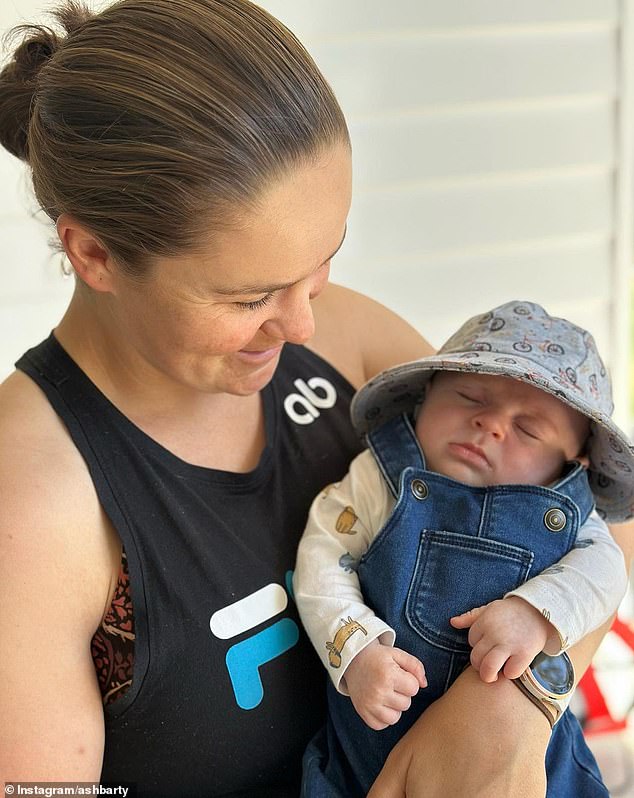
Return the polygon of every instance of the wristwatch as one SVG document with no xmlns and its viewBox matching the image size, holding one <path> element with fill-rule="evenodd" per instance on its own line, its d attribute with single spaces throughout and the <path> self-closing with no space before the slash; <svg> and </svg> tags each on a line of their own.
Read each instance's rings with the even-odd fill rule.
<svg viewBox="0 0 634 798">
<path fill-rule="evenodd" d="M 564 652 L 554 656 L 543 653 L 538 654 L 521 676 L 513 681 L 522 692 L 536 705 L 549 721 L 552 728 L 567 707 L 575 685 L 575 675 L 573 665 L 568 655 Z"/>
</svg>

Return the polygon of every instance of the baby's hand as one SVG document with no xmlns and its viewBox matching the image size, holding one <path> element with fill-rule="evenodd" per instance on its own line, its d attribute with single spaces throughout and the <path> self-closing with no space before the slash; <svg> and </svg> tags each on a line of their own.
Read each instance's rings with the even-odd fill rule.
<svg viewBox="0 0 634 798">
<path fill-rule="evenodd" d="M 542 651 L 548 638 L 557 632 L 538 610 L 518 596 L 510 596 L 450 618 L 450 623 L 457 628 L 470 628 L 468 639 L 472 647 L 471 664 L 479 673 L 482 680 L 486 682 L 495 682 L 500 671 L 509 679 L 518 678 L 529 665 L 537 654 Z"/>
<path fill-rule="evenodd" d="M 410 707 L 412 697 L 417 694 L 418 690 L 427 685 L 423 664 L 415 657 L 399 649 L 381 644 L 379 640 L 375 640 L 357 654 L 345 670 L 345 680 L 353 704 L 357 712 L 367 725 L 374 730 L 381 730 L 398 722 L 402 713 Z"/>
</svg>

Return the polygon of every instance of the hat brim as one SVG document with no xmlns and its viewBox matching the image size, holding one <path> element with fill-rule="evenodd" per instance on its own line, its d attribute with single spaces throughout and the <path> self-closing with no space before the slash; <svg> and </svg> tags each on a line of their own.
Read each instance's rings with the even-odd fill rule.
<svg viewBox="0 0 634 798">
<path fill-rule="evenodd" d="M 439 354 L 395 366 L 379 374 L 360 389 L 352 400 L 351 417 L 354 426 L 359 433 L 366 434 L 401 413 L 411 413 L 422 399 L 425 386 L 436 371 L 449 371 L 507 376 L 543 390 L 589 418 L 593 424 L 589 448 L 590 465 L 588 475 L 600 512 L 608 521 L 619 522 L 634 517 L 634 450 L 627 437 L 608 416 L 591 407 L 575 392 L 579 390 L 564 372 L 558 377 L 527 358 L 509 356 L 487 351 Z"/>
</svg>

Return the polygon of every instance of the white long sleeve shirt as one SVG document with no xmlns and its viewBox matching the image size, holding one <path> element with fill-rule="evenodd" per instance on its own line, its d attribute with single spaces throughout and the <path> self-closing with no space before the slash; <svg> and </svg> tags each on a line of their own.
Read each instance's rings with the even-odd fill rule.
<svg viewBox="0 0 634 798">
<path fill-rule="evenodd" d="M 387 520 L 394 506 L 394 500 L 371 452 L 366 450 L 354 459 L 346 476 L 341 482 L 327 487 L 313 502 L 306 529 L 299 546 L 294 581 L 294 592 L 303 623 L 314 646 L 338 690 L 346 695 L 345 670 L 356 654 L 378 637 L 383 644 L 394 645 L 395 631 L 365 606 L 355 568 L 357 564 Z M 521 597 L 545 616 L 557 631 L 557 635 L 549 639 L 544 649 L 546 653 L 555 654 L 569 647 L 606 621 L 616 610 L 626 591 L 628 578 L 623 555 L 604 523 L 594 511 L 579 531 L 575 547 L 554 565 L 507 594 Z M 329 656 L 335 636 L 349 618 L 360 624 L 367 634 L 352 634 L 341 651 L 341 664 L 336 668 L 329 667 Z"/>
</svg>

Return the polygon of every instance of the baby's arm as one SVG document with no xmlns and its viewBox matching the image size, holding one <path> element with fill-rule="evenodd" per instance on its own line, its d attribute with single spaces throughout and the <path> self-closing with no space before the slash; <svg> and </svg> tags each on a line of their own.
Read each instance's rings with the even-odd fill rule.
<svg viewBox="0 0 634 798">
<path fill-rule="evenodd" d="M 391 506 L 387 488 L 370 452 L 366 451 L 355 458 L 346 477 L 339 483 L 327 487 L 313 502 L 306 529 L 300 543 L 293 582 L 296 601 L 302 620 L 312 642 L 338 691 L 349 695 L 358 713 L 373 728 L 379 729 L 396 722 L 420 687 L 425 686 L 423 665 L 414 657 L 393 647 L 395 632 L 364 604 L 356 571 L 359 561 L 382 526 Z"/>
<path fill-rule="evenodd" d="M 616 610 L 627 589 L 627 575 L 622 551 L 613 540 L 605 524 L 594 511 L 580 530 L 574 547 L 562 559 L 499 600 L 450 619 L 456 628 L 470 628 L 469 641 L 473 648 L 471 661 L 484 681 L 495 681 L 500 670 L 509 678 L 517 678 L 540 651 L 556 654 L 574 644 L 609 619 Z"/>
</svg>

